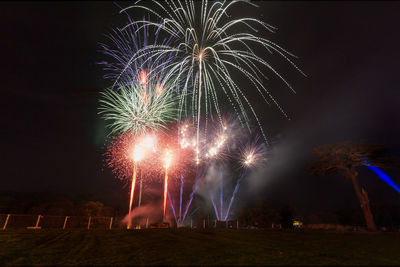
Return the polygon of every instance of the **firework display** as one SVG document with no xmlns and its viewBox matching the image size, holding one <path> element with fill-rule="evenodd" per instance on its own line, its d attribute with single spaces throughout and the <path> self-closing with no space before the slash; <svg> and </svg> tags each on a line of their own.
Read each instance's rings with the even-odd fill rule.
<svg viewBox="0 0 400 267">
<path fill-rule="evenodd" d="M 126 132 L 130 131 L 134 134 L 140 134 L 150 130 L 155 130 L 161 128 L 166 128 L 165 123 L 172 121 L 176 118 L 176 102 L 171 90 L 165 90 L 158 94 L 156 88 L 148 90 L 146 88 L 151 88 L 149 84 L 145 87 L 137 81 L 133 80 L 131 86 L 125 87 L 120 87 L 117 92 L 112 89 L 108 89 L 101 93 L 103 97 L 100 101 L 100 113 L 105 121 L 111 121 L 108 126 L 110 127 L 112 133 L 119 132 Z"/>
<path fill-rule="evenodd" d="M 107 73 L 104 77 L 112 81 L 112 86 L 101 93 L 99 113 L 107 123 L 112 135 L 105 154 L 106 164 L 112 169 L 115 176 L 130 185 L 128 220 L 127 227 L 131 229 L 132 223 L 136 183 L 140 182 L 138 206 L 141 205 L 143 184 L 155 183 L 162 185 L 162 221 L 167 221 L 173 217 L 177 226 L 184 226 L 187 216 L 191 216 L 200 207 L 192 208 L 193 199 L 201 191 L 207 190 L 206 179 L 219 193 L 219 205 L 215 203 L 214 189 L 209 194 L 217 220 L 226 221 L 231 217 L 231 210 L 241 182 L 254 169 L 262 166 L 266 158 L 265 143 L 250 140 L 255 133 L 251 127 L 253 118 L 266 142 L 266 137 L 254 108 L 236 78 L 242 76 L 261 96 L 267 102 L 271 101 L 286 115 L 263 82 L 268 72 L 276 76 L 292 89 L 284 77 L 266 60 L 255 53 L 257 46 L 284 59 L 298 70 L 290 58 L 294 56 L 270 40 L 254 35 L 259 29 L 274 32 L 273 27 L 255 18 L 232 19 L 228 14 L 232 6 L 242 2 L 255 6 L 247 1 L 223 1 L 211 2 L 180 1 L 150 2 L 138 1 L 133 5 L 121 10 L 125 15 L 131 9 L 138 8 L 148 12 L 148 19 L 134 20 L 128 15 L 128 22 L 123 28 L 114 30 L 107 38 L 112 44 L 101 44 L 102 51 L 109 59 L 101 63 Z M 240 169 L 238 179 L 231 181 L 223 176 L 228 168 Z M 221 101 L 228 101 L 233 109 L 235 119 L 227 119 Z M 232 192 L 223 185 L 232 181 L 234 185 Z M 218 170 L 210 176 L 210 169 Z M 229 201 L 225 201 L 225 195 L 229 195 Z"/>
<path fill-rule="evenodd" d="M 264 138 L 266 138 L 257 115 L 244 90 L 238 84 L 237 80 L 233 78 L 235 74 L 239 74 L 250 83 L 266 102 L 272 101 L 286 117 L 286 114 L 262 81 L 267 78 L 266 73 L 271 73 L 283 81 L 289 88 L 293 90 L 285 78 L 274 68 L 270 62 L 255 53 L 257 48 L 265 49 L 270 55 L 277 54 L 301 72 L 290 58 L 296 57 L 272 41 L 254 34 L 260 30 L 264 30 L 272 34 L 276 28 L 258 19 L 249 17 L 233 19 L 228 13 L 231 8 L 241 2 L 254 6 L 250 1 L 220 1 L 210 2 L 204 0 L 200 2 L 190 1 L 138 1 L 133 5 L 121 10 L 121 13 L 134 9 L 141 9 L 153 16 L 155 20 L 141 20 L 128 23 L 124 29 L 128 29 L 132 25 L 143 22 L 143 27 L 154 27 L 159 32 L 163 32 L 171 37 L 170 42 L 151 45 L 146 46 L 132 56 L 130 62 L 137 62 L 145 54 L 152 58 L 164 57 L 173 52 L 179 60 L 168 65 L 163 70 L 169 79 L 177 82 L 184 79 L 183 88 L 179 88 L 179 115 L 184 110 L 190 109 L 197 120 L 197 144 L 199 144 L 200 117 L 202 113 L 206 120 L 204 129 L 207 129 L 207 117 L 215 112 L 221 121 L 221 97 L 226 97 L 236 112 L 242 116 L 245 124 L 249 127 L 249 118 L 246 105 L 251 112 L 258 124 Z M 119 77 L 123 77 L 125 72 L 123 70 L 115 82 L 119 82 Z M 246 31 L 237 31 L 243 27 Z M 193 92 L 190 96 L 187 92 Z M 130 68 L 128 63 L 126 69 Z"/>
<path fill-rule="evenodd" d="M 103 77 L 115 82 L 113 88 L 118 89 L 118 85 L 129 86 L 134 79 L 138 80 L 141 85 L 145 86 L 149 82 L 154 84 L 153 86 L 158 92 L 162 90 L 168 82 L 163 70 L 173 60 L 177 58 L 171 53 L 166 53 L 161 57 L 153 58 L 141 50 L 149 45 L 154 45 L 159 43 L 167 45 L 169 43 L 168 39 L 164 39 L 160 40 L 158 30 L 150 31 L 148 27 L 134 23 L 128 15 L 129 26 L 124 29 L 113 29 L 111 34 L 105 35 L 109 43 L 100 43 L 101 51 L 106 57 L 106 60 L 99 63 L 107 73 Z M 150 77 L 157 78 L 154 80 L 148 78 Z M 135 56 L 135 60 L 131 59 Z"/>
</svg>

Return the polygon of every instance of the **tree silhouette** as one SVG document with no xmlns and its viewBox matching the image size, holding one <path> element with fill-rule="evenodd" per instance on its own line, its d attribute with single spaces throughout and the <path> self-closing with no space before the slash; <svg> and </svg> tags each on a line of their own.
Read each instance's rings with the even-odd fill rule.
<svg viewBox="0 0 400 267">
<path fill-rule="evenodd" d="M 376 228 L 371 210 L 367 193 L 364 188 L 360 188 L 357 180 L 358 174 L 355 168 L 369 165 L 383 168 L 392 166 L 392 160 L 386 156 L 386 150 L 382 145 L 372 144 L 368 144 L 364 142 L 359 142 L 355 143 L 349 142 L 343 142 L 343 143 L 323 145 L 323 146 L 316 147 L 312 150 L 312 154 L 316 157 L 310 165 L 306 167 L 306 171 L 311 174 L 321 176 L 336 174 L 338 173 L 351 180 L 362 210 L 367 226 L 367 230 L 375 231 Z"/>
</svg>

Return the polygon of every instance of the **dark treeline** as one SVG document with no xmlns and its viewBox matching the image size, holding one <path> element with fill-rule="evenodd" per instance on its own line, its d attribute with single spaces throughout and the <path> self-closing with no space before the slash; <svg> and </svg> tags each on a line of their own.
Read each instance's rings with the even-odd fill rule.
<svg viewBox="0 0 400 267">
<path fill-rule="evenodd" d="M 35 214 L 61 216 L 122 216 L 123 214 L 118 207 L 114 207 L 108 206 L 97 200 L 81 196 L 73 197 L 49 193 L 36 193 L 28 192 L 30 193 L 10 192 L 0 192 L 0 214 Z"/>
<path fill-rule="evenodd" d="M 283 206 L 279 209 L 273 208 L 269 204 L 268 200 L 260 199 L 251 206 L 243 205 L 238 214 L 238 220 L 242 225 L 268 228 L 276 224 L 281 224 L 283 228 L 293 228 L 293 221 L 298 220 L 306 224 L 336 224 L 352 226 L 365 226 L 362 210 L 358 208 L 349 208 L 339 209 L 335 211 L 323 211 L 310 213 L 305 216 L 302 216 L 297 213 L 295 206 L 288 204 Z M 377 227 L 383 227 L 389 230 L 396 230 L 400 229 L 400 206 L 396 205 L 371 205 Z"/>
</svg>

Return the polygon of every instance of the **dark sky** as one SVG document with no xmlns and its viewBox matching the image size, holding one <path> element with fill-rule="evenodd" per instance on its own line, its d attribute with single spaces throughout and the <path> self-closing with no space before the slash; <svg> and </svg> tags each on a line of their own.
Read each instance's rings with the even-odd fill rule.
<svg viewBox="0 0 400 267">
<path fill-rule="evenodd" d="M 400 95 L 399 90 L 400 37 L 398 31 L 400 24 L 400 2 L 369 1 L 365 2 L 305 2 L 257 2 L 259 9 L 233 10 L 232 15 L 251 15 L 278 27 L 277 33 L 269 37 L 299 57 L 296 62 L 308 76 L 303 78 L 285 63 L 280 67 L 296 90 L 296 94 L 274 81 L 270 84 L 272 92 L 291 117 L 290 121 L 284 118 L 274 106 L 266 107 L 260 102 L 256 104 L 257 113 L 261 115 L 264 127 L 270 137 L 281 136 L 276 155 L 269 171 L 249 182 L 243 198 L 257 186 L 256 196 L 265 196 L 278 203 L 292 202 L 302 210 L 324 207 L 331 208 L 358 206 L 350 183 L 339 177 L 320 178 L 304 175 L 301 169 L 310 156 L 310 149 L 315 145 L 363 139 L 385 145 L 398 155 L 400 150 L 399 130 Z M 43 191 L 71 194 L 82 193 L 95 195 L 105 201 L 110 201 L 123 190 L 108 170 L 103 168 L 102 147 L 105 136 L 104 125 L 97 115 L 98 93 L 109 84 L 101 77 L 104 73 L 96 63 L 102 60 L 98 44 L 111 29 L 125 21 L 125 16 L 117 14 L 119 10 L 112 2 L 28 2 L 1 3 L 1 77 L 0 81 L 1 95 L 1 190 L 22 192 Z M 373 202 L 400 204 L 400 196 L 367 170 L 362 170 L 360 180 L 366 187 Z M 395 181 L 400 185 L 400 168 L 387 171 Z"/>
</svg>

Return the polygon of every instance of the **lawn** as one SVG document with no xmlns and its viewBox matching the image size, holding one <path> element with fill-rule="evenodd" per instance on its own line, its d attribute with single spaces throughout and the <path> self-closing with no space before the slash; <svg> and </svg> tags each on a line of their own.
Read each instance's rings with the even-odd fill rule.
<svg viewBox="0 0 400 267">
<path fill-rule="evenodd" d="M 99 229 L 89 230 L 10 230 L 0 231 L 0 265 L 157 265 L 318 265 L 400 265 L 400 233 L 339 233 L 304 231 L 240 230 L 222 229 L 190 230 L 186 229 L 172 230 L 166 229 L 144 230 L 103 230 Z"/>
</svg>

